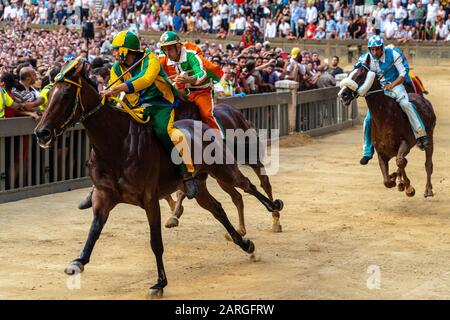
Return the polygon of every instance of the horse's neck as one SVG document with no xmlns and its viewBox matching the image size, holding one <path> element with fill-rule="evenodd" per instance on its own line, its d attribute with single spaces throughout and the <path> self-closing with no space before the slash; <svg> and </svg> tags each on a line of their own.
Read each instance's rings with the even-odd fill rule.
<svg viewBox="0 0 450 320">
<path fill-rule="evenodd" d="M 366 97 L 366 102 L 371 114 L 371 119 L 379 126 L 386 122 L 386 120 L 392 118 L 392 112 L 396 110 L 396 108 L 392 108 L 392 104 L 396 100 L 391 99 L 384 94 L 384 92 L 372 94 Z"/>
<path fill-rule="evenodd" d="M 83 124 L 89 137 L 90 142 L 96 151 L 96 153 L 103 156 L 103 157 L 110 158 L 109 156 L 116 157 L 119 155 L 124 143 L 127 138 L 130 126 L 130 119 L 120 114 L 120 112 L 114 111 L 110 105 L 107 103 L 96 112 L 84 120 Z M 91 110 L 99 104 L 101 100 L 97 92 L 91 92 L 90 95 L 95 98 L 86 102 L 87 110 Z"/>
</svg>

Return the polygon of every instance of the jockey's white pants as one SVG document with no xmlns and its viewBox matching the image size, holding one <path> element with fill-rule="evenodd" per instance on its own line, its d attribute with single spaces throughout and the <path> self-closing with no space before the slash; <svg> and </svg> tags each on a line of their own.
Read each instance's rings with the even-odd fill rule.
<svg viewBox="0 0 450 320">
<path fill-rule="evenodd" d="M 425 127 L 414 105 L 409 102 L 408 94 L 403 84 L 395 86 L 392 90 L 395 94 L 395 99 L 400 105 L 403 111 L 407 116 L 413 130 L 416 139 L 426 135 Z"/>
</svg>

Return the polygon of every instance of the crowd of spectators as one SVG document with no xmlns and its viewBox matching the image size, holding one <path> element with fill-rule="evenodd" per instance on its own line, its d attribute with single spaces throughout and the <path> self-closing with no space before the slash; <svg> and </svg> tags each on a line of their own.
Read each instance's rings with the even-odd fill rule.
<svg viewBox="0 0 450 320">
<path fill-rule="evenodd" d="M 388 39 L 396 39 L 400 41 L 417 40 L 450 40 L 449 30 L 450 24 L 450 1 L 446 0 L 327 0 L 252 0 L 248 1 L 238 0 L 117 0 L 70 0 L 66 1 L 56 0 L 31 0 L 25 1 L 13 0 L 5 1 L 0 6 L 0 16 L 3 21 L 64 25 L 78 25 L 90 20 L 99 28 L 103 28 L 164 31 L 171 30 L 183 33 L 197 32 L 214 33 L 221 39 L 233 34 L 243 38 L 256 37 L 262 41 L 273 38 L 302 39 L 366 39 L 374 34 L 382 34 Z M 252 31 L 245 35 L 247 29 Z"/>
<path fill-rule="evenodd" d="M 222 66 L 225 75 L 215 87 L 218 96 L 242 95 L 274 91 L 276 82 L 280 80 L 291 80 L 299 82 L 300 91 L 334 85 L 334 75 L 342 70 L 338 67 L 339 57 L 331 57 L 320 60 L 317 53 L 295 48 L 289 53 L 271 45 L 271 39 L 277 37 L 315 39 L 364 39 L 373 34 L 381 34 L 387 39 L 406 41 L 410 39 L 441 40 L 449 39 L 450 14 L 448 1 L 426 0 L 419 1 L 411 0 L 347 0 L 343 1 L 303 0 L 298 1 L 278 0 L 193 0 L 145 0 L 135 1 L 53 0 L 5 1 L 0 2 L 0 16 L 4 23 L 0 33 L 3 40 L 0 46 L 0 73 L 9 75 L 5 79 L 13 78 L 27 94 L 20 94 L 18 89 L 11 93 L 18 102 L 34 100 L 50 80 L 50 72 L 59 68 L 70 58 L 83 56 L 93 64 L 99 88 L 108 80 L 108 68 L 113 61 L 111 54 L 111 41 L 118 31 L 128 29 L 138 33 L 142 30 L 172 30 L 183 34 L 196 31 L 216 33 L 218 38 L 225 38 L 230 34 L 240 36 L 240 42 L 225 45 L 196 40 L 205 57 Z M 53 30 L 30 29 L 26 26 L 33 23 L 63 25 L 67 27 Z M 88 38 L 79 27 L 91 22 L 96 30 Z M 158 43 L 154 41 L 147 42 L 142 38 L 143 45 L 159 53 Z M 38 118 L 38 109 L 25 113 Z"/>
<path fill-rule="evenodd" d="M 204 54 L 214 62 L 223 66 L 224 76 L 220 82 L 215 86 L 215 90 L 219 96 L 228 96 L 268 92 L 275 91 L 275 82 L 282 80 L 291 80 L 299 83 L 299 90 L 305 90 L 332 86 L 336 84 L 334 76 L 344 71 L 339 67 L 339 57 L 333 56 L 330 63 L 327 58 L 321 63 L 318 52 L 311 52 L 294 47 L 290 53 L 283 52 L 282 48 L 272 48 L 269 41 L 245 47 L 241 46 L 235 47 L 230 44 L 223 50 L 219 45 L 204 43 L 202 47 Z"/>
<path fill-rule="evenodd" d="M 35 101 L 39 96 L 39 92 L 52 80 L 50 75 L 55 70 L 59 70 L 67 60 L 81 55 L 91 62 L 95 79 L 99 84 L 99 89 L 108 82 L 109 68 L 113 61 L 111 49 L 111 43 L 115 32 L 109 29 L 96 31 L 93 39 L 89 41 L 82 36 L 81 32 L 67 28 L 56 30 L 32 30 L 19 25 L 6 25 L 0 32 L 3 42 L 0 46 L 0 86 L 8 87 L 9 93 L 17 102 L 28 102 Z M 230 43 L 224 46 L 206 41 L 195 41 L 201 48 L 205 57 L 223 67 L 224 77 L 215 87 L 218 96 L 246 95 L 256 93 L 275 91 L 275 82 L 279 80 L 291 80 L 300 82 L 300 90 L 322 87 L 329 85 L 334 85 L 332 76 L 330 81 L 324 81 L 338 63 L 338 57 L 334 57 L 329 65 L 328 60 L 321 64 L 317 53 L 313 52 L 301 51 L 297 48 L 290 54 L 285 52 L 280 48 L 273 48 L 269 41 L 248 46 L 242 42 L 235 45 Z M 29 115 L 38 119 L 41 106 L 34 104 L 33 110 L 21 111 L 7 108 L 6 116 L 17 115 Z M 143 47 L 148 47 L 157 54 L 161 53 L 158 43 L 154 41 L 147 41 L 141 37 Z M 13 83 L 7 85 L 9 79 L 14 79 Z"/>
</svg>

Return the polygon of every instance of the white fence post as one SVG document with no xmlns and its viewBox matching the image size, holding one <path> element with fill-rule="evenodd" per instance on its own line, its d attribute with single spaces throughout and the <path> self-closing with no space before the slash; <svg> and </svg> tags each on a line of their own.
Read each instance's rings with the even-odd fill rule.
<svg viewBox="0 0 450 320">
<path fill-rule="evenodd" d="M 296 123 L 297 101 L 297 90 L 299 86 L 298 82 L 290 80 L 282 80 L 275 82 L 275 85 L 277 92 L 287 92 L 287 91 L 291 93 L 291 100 L 288 104 L 288 125 L 289 123 L 288 130 L 289 134 L 291 134 L 295 131 L 296 127 Z"/>
</svg>

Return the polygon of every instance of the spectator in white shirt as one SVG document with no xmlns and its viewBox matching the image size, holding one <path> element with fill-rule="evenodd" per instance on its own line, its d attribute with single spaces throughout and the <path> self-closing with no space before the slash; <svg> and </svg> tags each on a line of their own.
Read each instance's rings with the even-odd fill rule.
<svg viewBox="0 0 450 320">
<path fill-rule="evenodd" d="M 221 27 L 222 21 L 221 15 L 217 12 L 212 16 L 212 33 L 217 33 Z"/>
<path fill-rule="evenodd" d="M 306 19 L 307 23 L 310 23 L 311 21 L 314 23 L 316 22 L 318 15 L 317 8 L 310 3 L 308 3 L 306 11 Z"/>
<path fill-rule="evenodd" d="M 428 21 L 434 26 L 436 22 L 436 19 L 437 13 L 439 9 L 439 2 L 435 0 L 430 0 L 429 4 L 425 7 L 427 7 L 427 11 L 426 22 Z"/>
<path fill-rule="evenodd" d="M 394 9 L 394 18 L 397 25 L 402 24 L 403 24 L 403 22 L 407 17 L 408 14 L 407 13 L 404 7 L 403 8 L 400 4 L 396 4 L 396 6 Z"/>
<path fill-rule="evenodd" d="M 279 26 L 279 38 L 283 38 L 287 36 L 288 32 L 292 29 L 290 29 L 290 25 L 287 21 L 283 21 Z"/>
<path fill-rule="evenodd" d="M 406 42 L 408 37 L 408 32 L 404 29 L 402 24 L 400 24 L 398 25 L 398 29 L 395 33 L 393 38 L 399 41 L 400 42 Z"/>
<path fill-rule="evenodd" d="M 408 18 L 409 23 L 407 23 L 411 26 L 415 26 L 415 22 L 414 11 L 417 7 L 413 0 L 408 0 L 407 8 Z"/>
<path fill-rule="evenodd" d="M 200 0 L 194 0 L 192 3 L 192 9 L 191 9 L 193 14 L 194 14 L 199 11 L 200 11 L 201 7 L 201 5 Z"/>
<path fill-rule="evenodd" d="M 398 29 L 397 23 L 394 20 L 393 16 L 391 15 L 389 15 L 387 20 L 384 26 L 384 30 L 386 39 L 391 39 L 394 37 L 395 33 Z"/>
<path fill-rule="evenodd" d="M 276 23 L 271 18 L 268 20 L 268 24 L 267 22 L 264 33 L 264 38 L 274 38 L 276 37 L 277 27 Z"/>
<path fill-rule="evenodd" d="M 209 24 L 205 19 L 201 18 L 201 31 L 205 33 L 208 33 L 210 28 L 210 25 Z"/>
<path fill-rule="evenodd" d="M 46 7 L 40 7 L 38 13 L 39 11 L 39 24 L 46 24 L 47 20 L 47 17 L 48 11 Z"/>
<path fill-rule="evenodd" d="M 242 35 L 245 29 L 246 21 L 246 19 L 240 14 L 242 13 L 238 13 L 238 14 L 235 20 L 236 31 L 236 35 L 240 36 L 241 35 Z"/>
<path fill-rule="evenodd" d="M 449 35 L 449 30 L 447 26 L 447 25 L 444 24 L 442 19 L 440 19 L 437 24 L 436 26 L 435 37 L 434 39 L 435 41 L 440 40 L 446 40 L 448 35 Z"/>
</svg>

